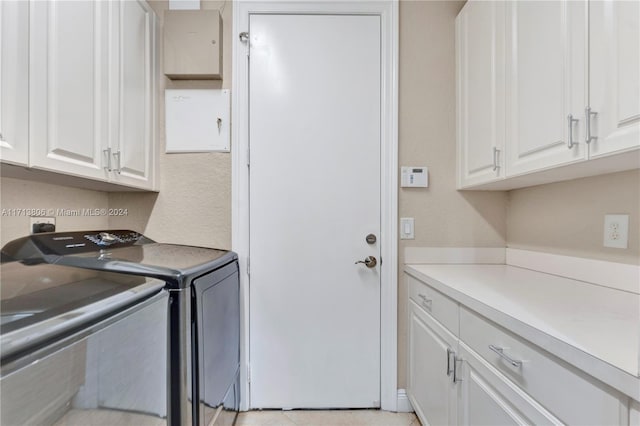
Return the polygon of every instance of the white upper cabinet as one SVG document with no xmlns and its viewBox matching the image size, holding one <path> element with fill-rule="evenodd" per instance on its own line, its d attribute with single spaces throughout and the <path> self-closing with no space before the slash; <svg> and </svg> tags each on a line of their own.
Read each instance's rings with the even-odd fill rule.
<svg viewBox="0 0 640 426">
<path fill-rule="evenodd" d="M 82 1 L 32 1 L 0 1 L 1 43 L 0 127 L 2 135 L 2 161 L 57 173 L 140 189 L 154 189 L 157 152 L 155 148 L 156 54 L 156 16 L 144 0 Z M 107 184 L 104 189 L 118 189 Z"/>
<path fill-rule="evenodd" d="M 28 165 L 28 79 L 29 9 L 29 3 L 21 1 L 10 1 L 0 1 L 0 158 L 4 162 L 21 165 Z"/>
<path fill-rule="evenodd" d="M 636 1 L 469 1 L 459 14 L 457 21 L 458 97 L 457 101 L 458 189 L 510 189 L 632 169 L 640 166 L 640 2 Z"/>
<path fill-rule="evenodd" d="M 594 158 L 640 147 L 640 1 L 593 1 L 589 3 L 590 9 L 590 65 L 589 104 L 592 111 L 591 126 L 590 157 Z"/>
<path fill-rule="evenodd" d="M 470 185 L 498 180 L 504 178 L 504 138 L 505 134 L 504 111 L 504 56 L 505 2 L 468 1 L 456 19 L 457 81 L 457 97 L 458 160 L 458 186 L 463 188 Z"/>
<path fill-rule="evenodd" d="M 33 1 L 31 5 L 30 58 L 30 166 L 89 178 L 106 179 L 103 150 L 108 146 L 108 112 L 109 98 L 108 61 L 109 57 L 107 36 L 109 28 L 108 2 L 81 1 L 77 2 L 54 1 Z"/>
<path fill-rule="evenodd" d="M 506 53 L 506 128 L 508 148 L 506 154 L 506 176 L 512 176 L 587 159 L 587 147 L 583 140 L 583 112 L 587 102 L 586 81 L 586 33 L 587 11 L 586 3 L 577 1 L 513 1 L 505 3 L 507 20 L 506 25 L 507 42 Z"/>
<path fill-rule="evenodd" d="M 111 145 L 112 167 L 115 172 L 113 176 L 114 181 L 130 185 L 151 188 L 153 184 L 153 175 L 155 112 L 155 22 L 153 12 L 146 2 L 124 0 L 112 3 L 119 16 L 119 24 L 118 31 L 114 32 L 114 45 L 118 46 L 114 73 L 114 84 L 117 88 L 114 94 L 117 99 L 113 113 Z"/>
</svg>

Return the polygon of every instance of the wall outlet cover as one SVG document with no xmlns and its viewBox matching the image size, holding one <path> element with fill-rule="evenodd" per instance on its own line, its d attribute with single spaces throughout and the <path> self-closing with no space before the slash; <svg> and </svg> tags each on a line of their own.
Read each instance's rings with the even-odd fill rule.
<svg viewBox="0 0 640 426">
<path fill-rule="evenodd" d="M 629 215 L 619 214 L 606 214 L 604 222 L 604 247 L 626 249 L 628 248 L 628 239 Z"/>
<path fill-rule="evenodd" d="M 55 232 L 55 227 L 56 221 L 55 217 L 35 217 L 31 216 L 30 219 L 30 226 L 29 233 L 31 234 L 45 232 Z"/>
</svg>

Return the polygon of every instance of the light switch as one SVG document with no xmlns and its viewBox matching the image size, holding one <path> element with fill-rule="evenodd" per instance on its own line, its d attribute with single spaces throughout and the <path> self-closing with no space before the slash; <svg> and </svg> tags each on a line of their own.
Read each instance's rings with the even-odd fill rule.
<svg viewBox="0 0 640 426">
<path fill-rule="evenodd" d="M 400 218 L 400 239 L 414 239 L 414 218 Z"/>
</svg>

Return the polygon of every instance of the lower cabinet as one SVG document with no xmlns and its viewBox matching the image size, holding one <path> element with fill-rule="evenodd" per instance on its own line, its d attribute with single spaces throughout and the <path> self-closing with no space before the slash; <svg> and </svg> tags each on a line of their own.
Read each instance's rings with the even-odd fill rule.
<svg viewBox="0 0 640 426">
<path fill-rule="evenodd" d="M 423 424 L 436 425 L 451 425 L 457 423 L 457 385 L 454 381 L 454 371 L 455 355 L 459 340 L 432 317 L 421 309 L 415 302 L 409 301 L 410 316 L 409 323 L 409 354 L 408 396 L 418 416 Z"/>
<path fill-rule="evenodd" d="M 422 425 L 543 425 L 554 424 L 599 425 L 636 425 L 640 423 L 639 404 L 629 402 L 629 398 L 563 361 L 475 313 L 427 285 L 407 275 L 409 287 L 408 356 L 407 395 Z M 459 319 L 452 328 L 452 317 Z M 443 302 L 449 311 L 442 310 Z"/>
<path fill-rule="evenodd" d="M 460 383 L 461 383 L 458 420 L 461 425 L 508 425 L 539 424 L 562 424 L 559 420 L 549 413 L 528 395 L 510 382 L 507 378 L 494 369 L 476 353 L 463 343 L 460 343 L 459 349 L 460 365 Z"/>
</svg>

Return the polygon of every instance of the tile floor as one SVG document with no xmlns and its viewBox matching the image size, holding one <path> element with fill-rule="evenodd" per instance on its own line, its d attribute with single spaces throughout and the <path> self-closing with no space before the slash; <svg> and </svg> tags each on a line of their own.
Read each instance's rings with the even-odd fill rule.
<svg viewBox="0 0 640 426">
<path fill-rule="evenodd" d="M 240 413 L 236 422 L 236 426 L 420 426 L 420 422 L 413 413 L 394 413 L 377 410 L 296 410 L 286 411 L 267 410 L 263 411 L 253 411 Z"/>
<path fill-rule="evenodd" d="M 413 413 L 393 413 L 376 410 L 296 410 L 288 411 L 267 410 L 263 411 L 253 411 L 240 413 L 235 423 L 236 426 L 420 426 L 420 422 Z M 80 410 L 72 409 L 53 426 L 108 426 L 119 425 L 142 426 L 158 426 L 165 425 L 165 420 L 154 417 L 111 410 Z"/>
</svg>

